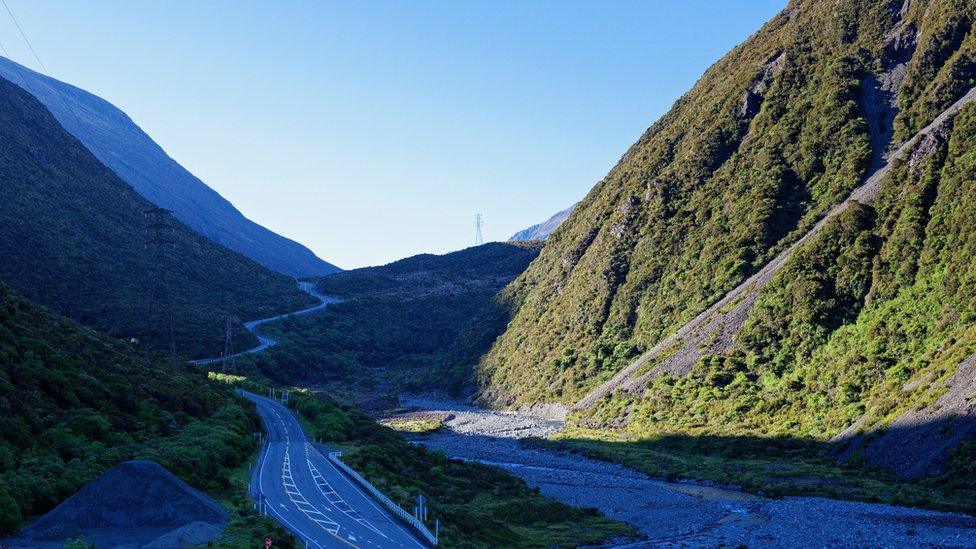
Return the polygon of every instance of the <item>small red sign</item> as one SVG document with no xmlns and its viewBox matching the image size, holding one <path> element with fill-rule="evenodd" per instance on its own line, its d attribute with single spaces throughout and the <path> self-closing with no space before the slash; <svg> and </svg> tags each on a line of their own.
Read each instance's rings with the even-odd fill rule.
<svg viewBox="0 0 976 549">
<path fill-rule="evenodd" d="M 264 544 L 265 548 L 269 548 L 272 546 L 272 542 L 271 538 L 267 537 L 266 537 L 264 541 Z"/>
</svg>

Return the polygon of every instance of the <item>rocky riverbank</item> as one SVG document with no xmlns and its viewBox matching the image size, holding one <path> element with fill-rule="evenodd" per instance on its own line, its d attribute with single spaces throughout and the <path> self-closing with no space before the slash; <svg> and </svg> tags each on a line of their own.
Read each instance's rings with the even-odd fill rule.
<svg viewBox="0 0 976 549">
<path fill-rule="evenodd" d="M 976 547 L 976 518 L 967 515 L 809 497 L 765 498 L 734 490 L 696 483 L 668 482 L 651 478 L 622 466 L 569 453 L 558 452 L 521 443 L 519 439 L 530 436 L 548 436 L 563 426 L 556 420 L 490 411 L 443 401 L 408 399 L 402 404 L 421 410 L 448 414 L 443 429 L 431 434 L 410 436 L 417 443 L 442 450 L 453 457 L 496 465 L 522 478 L 545 495 L 576 506 L 597 508 L 608 516 L 635 525 L 648 539 L 628 546 L 674 546 L 705 547 L 745 545 L 755 547 Z"/>
</svg>

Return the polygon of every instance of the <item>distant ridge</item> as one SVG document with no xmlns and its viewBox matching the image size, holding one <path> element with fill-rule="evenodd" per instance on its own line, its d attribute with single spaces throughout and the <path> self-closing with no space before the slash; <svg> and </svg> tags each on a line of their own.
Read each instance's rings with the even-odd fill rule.
<svg viewBox="0 0 976 549">
<path fill-rule="evenodd" d="M 557 213 L 547 220 L 541 223 L 531 226 L 516 233 L 508 241 L 546 240 L 553 231 L 561 225 L 574 209 L 575 205 Z"/>
<path fill-rule="evenodd" d="M 30 70 L 4 57 L 0 57 L 0 75 L 32 94 L 51 111 L 64 128 L 86 146 L 93 155 L 150 202 L 173 211 L 175 216 L 195 231 L 211 240 L 240 253 L 271 269 L 293 277 L 324 275 L 339 272 L 339 268 L 319 258 L 308 248 L 249 220 L 229 202 L 174 160 L 123 112 L 105 100 L 76 87 Z"/>
</svg>

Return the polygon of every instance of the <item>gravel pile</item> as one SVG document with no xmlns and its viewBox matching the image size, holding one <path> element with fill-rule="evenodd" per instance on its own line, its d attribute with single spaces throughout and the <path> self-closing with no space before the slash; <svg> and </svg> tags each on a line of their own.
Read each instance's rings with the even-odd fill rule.
<svg viewBox="0 0 976 549">
<path fill-rule="evenodd" d="M 65 540 L 81 537 L 99 547 L 127 548 L 132 547 L 194 547 L 214 539 L 224 530 L 230 515 L 218 502 L 187 484 L 158 464 L 148 461 L 129 461 L 113 467 L 24 530 L 17 539 L 1 543 L 13 548 L 28 547 L 37 548 L 62 547 Z"/>
<path fill-rule="evenodd" d="M 614 546 L 641 547 L 714 547 L 719 546 L 780 547 L 976 547 L 976 518 L 967 515 L 936 512 L 902 507 L 806 497 L 770 499 L 732 490 L 695 483 L 669 482 L 654 479 L 620 465 L 521 444 L 518 439 L 527 436 L 546 436 L 561 427 L 558 421 L 493 412 L 447 402 L 411 400 L 405 404 L 456 415 L 441 432 L 413 437 L 414 442 L 444 451 L 454 457 L 499 466 L 521 478 L 547 496 L 575 506 L 597 508 L 610 517 L 635 525 L 646 537 L 647 541 Z"/>
</svg>

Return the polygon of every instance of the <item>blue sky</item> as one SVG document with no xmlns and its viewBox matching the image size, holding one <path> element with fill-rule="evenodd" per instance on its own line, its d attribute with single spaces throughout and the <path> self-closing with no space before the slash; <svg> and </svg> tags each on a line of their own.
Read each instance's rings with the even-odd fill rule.
<svg viewBox="0 0 976 549">
<path fill-rule="evenodd" d="M 250 218 L 313 249 L 320 256 L 345 268 L 379 264 L 421 252 L 443 253 L 473 244 L 475 213 L 484 213 L 486 240 L 501 240 L 575 202 L 606 174 L 627 147 L 687 89 L 706 68 L 785 6 L 785 0 L 681 0 L 590 2 L 276 2 L 198 1 L 136 2 L 116 0 L 60 1 L 7 0 L 51 75 L 100 95 L 125 111 L 175 159 L 231 201 Z M 38 69 L 6 14 L 0 11 L 0 39 L 16 61 Z"/>
</svg>

